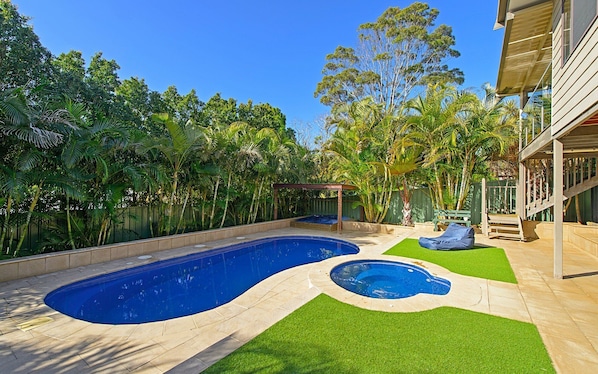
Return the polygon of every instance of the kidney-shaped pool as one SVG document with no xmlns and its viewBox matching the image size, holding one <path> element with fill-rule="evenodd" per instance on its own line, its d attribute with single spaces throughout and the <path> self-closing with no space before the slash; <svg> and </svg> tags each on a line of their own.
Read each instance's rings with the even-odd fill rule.
<svg viewBox="0 0 598 374">
<path fill-rule="evenodd" d="M 331 257 L 359 253 L 359 248 L 351 243 L 331 238 L 302 236 L 288 236 L 262 239 L 233 245 L 222 248 L 162 261 L 95 277 L 61 287 L 49 293 L 44 300 L 48 306 L 71 317 L 95 323 L 116 324 L 133 324 L 158 321 L 189 315 L 214 308 L 232 300 L 259 282 L 280 271 L 296 266 L 320 261 Z"/>
</svg>

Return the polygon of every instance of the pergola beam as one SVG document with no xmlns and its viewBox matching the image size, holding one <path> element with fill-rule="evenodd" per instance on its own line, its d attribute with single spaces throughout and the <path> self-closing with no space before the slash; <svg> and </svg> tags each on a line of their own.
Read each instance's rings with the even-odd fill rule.
<svg viewBox="0 0 598 374">
<path fill-rule="evenodd" d="M 342 192 L 345 190 L 355 190 L 358 188 L 356 186 L 344 184 L 332 184 L 329 183 L 325 184 L 273 184 L 274 198 L 274 212 L 273 217 L 275 221 L 278 217 L 277 209 L 278 211 L 278 190 L 283 188 L 288 189 L 317 190 L 333 190 L 338 192 L 337 219 L 337 233 L 341 234 L 342 230 Z"/>
</svg>

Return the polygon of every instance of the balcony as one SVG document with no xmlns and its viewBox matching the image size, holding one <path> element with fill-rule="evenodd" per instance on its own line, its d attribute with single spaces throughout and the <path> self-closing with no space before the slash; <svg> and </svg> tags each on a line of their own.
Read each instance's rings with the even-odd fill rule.
<svg viewBox="0 0 598 374">
<path fill-rule="evenodd" d="M 541 79 L 534 89 L 529 95 L 529 99 L 520 114 L 520 152 L 524 149 L 546 130 L 550 128 L 551 124 L 552 80 L 552 65 L 549 64 L 543 74 Z"/>
</svg>

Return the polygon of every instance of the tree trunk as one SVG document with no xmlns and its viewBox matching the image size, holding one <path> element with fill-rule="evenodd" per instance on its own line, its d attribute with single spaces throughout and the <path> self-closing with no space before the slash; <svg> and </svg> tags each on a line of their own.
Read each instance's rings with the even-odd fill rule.
<svg viewBox="0 0 598 374">
<path fill-rule="evenodd" d="M 258 212 L 259 203 L 261 198 L 261 191 L 262 193 L 265 178 L 261 180 L 259 186 L 257 199 L 256 203 L 256 207 L 252 221 L 252 223 L 255 223 L 257 218 Z"/>
<path fill-rule="evenodd" d="M 258 204 L 256 202 L 257 190 L 257 186 L 254 186 L 254 190 L 253 192 L 251 201 L 249 211 L 246 222 L 246 224 L 248 224 L 252 223 L 253 213 L 254 209 L 258 209 L 253 206 Z"/>
<path fill-rule="evenodd" d="M 6 212 L 1 234 L 0 237 L 0 254 L 3 250 L 4 240 L 5 240 L 9 225 L 10 214 L 12 206 L 12 200 L 13 202 L 11 195 L 9 194 L 7 199 L 7 203 Z M 7 246 L 6 254 L 8 255 L 10 250 L 10 245 Z"/>
<path fill-rule="evenodd" d="M 225 205 L 223 214 L 220 226 L 220 228 L 222 228 L 225 222 L 227 211 L 229 201 L 229 197 L 230 189 L 232 178 L 232 173 L 233 172 L 229 173 L 227 185 L 227 190 L 225 200 Z"/>
<path fill-rule="evenodd" d="M 108 239 L 108 231 L 110 227 L 110 217 L 102 219 L 102 224 L 100 228 L 100 234 L 98 237 L 98 246 L 106 244 L 106 240 Z"/>
<path fill-rule="evenodd" d="M 154 238 L 155 236 L 153 228 L 153 210 L 151 209 L 152 205 L 150 205 L 152 204 L 148 205 L 148 217 L 150 232 L 151 237 Z"/>
<path fill-rule="evenodd" d="M 457 191 L 457 205 L 456 209 L 461 211 L 461 207 L 465 204 L 465 197 L 468 195 L 465 193 L 465 189 L 469 182 L 467 179 L 471 174 L 468 171 L 467 162 L 468 164 L 469 158 L 466 153 L 463 163 L 463 167 L 461 170 L 461 184 L 459 187 L 459 191 Z"/>
<path fill-rule="evenodd" d="M 177 234 L 180 228 L 182 222 L 184 218 L 184 213 L 190 196 L 191 190 L 191 185 L 188 185 L 187 191 L 184 202 L 179 219 L 175 232 L 175 234 Z"/>
<path fill-rule="evenodd" d="M 410 190 L 405 177 L 403 177 L 402 186 L 403 188 L 400 192 L 400 196 L 403 203 L 402 213 L 403 215 L 402 225 L 407 226 L 413 226 L 412 215 L 412 210 L 410 202 L 412 195 L 411 190 Z"/>
<path fill-rule="evenodd" d="M 201 197 L 201 230 L 204 230 L 205 228 L 205 201 L 207 197 L 207 193 L 202 192 Z"/>
<path fill-rule="evenodd" d="M 176 191 L 178 187 L 178 172 L 176 169 L 173 175 L 173 180 L 171 188 L 172 188 L 171 195 L 169 201 L 169 206 L 167 214 L 166 235 L 170 235 L 172 221 L 174 201 L 176 196 Z"/>
<path fill-rule="evenodd" d="M 13 257 L 17 257 L 19 253 L 25 238 L 28 227 L 30 223 L 32 214 L 35 208 L 42 191 L 42 185 L 40 182 L 40 185 L 36 185 L 32 187 L 34 190 L 34 195 L 29 208 L 26 219 L 25 223 L 22 225 L 21 232 L 22 233 L 16 248 L 14 252 Z"/>
<path fill-rule="evenodd" d="M 382 192 L 381 191 L 382 196 L 381 207 L 382 205 L 382 210 L 379 214 L 377 221 L 377 223 L 382 223 L 386 216 L 389 209 L 392 198 L 393 184 L 392 177 L 387 169 L 385 172 L 385 179 L 384 188 Z"/>
<path fill-rule="evenodd" d="M 66 208 L 67 228 L 68 236 L 69 240 L 69 244 L 70 244 L 72 249 L 76 249 L 74 242 L 72 233 L 72 229 L 70 213 L 70 198 L 67 194 L 66 199 Z"/>
<path fill-rule="evenodd" d="M 437 207 L 435 207 L 439 209 L 443 209 L 446 207 L 445 206 L 443 198 L 443 191 L 439 173 L 438 169 L 436 164 L 434 164 L 434 168 L 436 183 L 436 199 Z"/>
<path fill-rule="evenodd" d="M 213 228 L 213 227 L 214 221 L 213 223 L 215 213 L 215 209 L 217 198 L 220 181 L 220 176 L 218 175 L 214 190 L 214 193 L 212 207 L 210 217 L 209 229 Z"/>
</svg>

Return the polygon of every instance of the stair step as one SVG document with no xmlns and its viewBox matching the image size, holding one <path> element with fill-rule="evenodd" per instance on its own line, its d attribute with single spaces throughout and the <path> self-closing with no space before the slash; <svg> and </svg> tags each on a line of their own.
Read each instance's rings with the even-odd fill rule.
<svg viewBox="0 0 598 374">
<path fill-rule="evenodd" d="M 517 221 L 498 220 L 489 220 L 488 223 L 490 225 L 508 225 L 519 226 L 519 222 Z"/>
<path fill-rule="evenodd" d="M 519 232 L 520 230 L 518 225 L 516 226 L 497 225 L 492 225 L 492 223 L 489 227 L 490 232 L 491 231 L 496 230 L 496 231 L 500 230 L 509 231 L 514 231 Z"/>
<path fill-rule="evenodd" d="M 518 220 L 519 216 L 518 218 L 517 214 L 502 214 L 492 213 L 488 213 L 489 220 L 490 219 L 507 219 Z"/>
<path fill-rule="evenodd" d="M 521 239 L 521 235 L 518 233 L 500 233 L 492 232 L 494 233 L 489 233 L 489 238 L 493 238 L 500 237 L 508 238 Z"/>
</svg>

